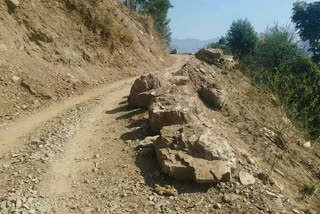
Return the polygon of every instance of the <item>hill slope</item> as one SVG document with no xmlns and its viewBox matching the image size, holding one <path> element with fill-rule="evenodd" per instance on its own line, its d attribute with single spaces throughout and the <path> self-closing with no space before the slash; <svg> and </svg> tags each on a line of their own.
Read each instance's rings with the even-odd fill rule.
<svg viewBox="0 0 320 214">
<path fill-rule="evenodd" d="M 119 0 L 110 0 L 95 4 L 86 0 L 33 1 L 23 1 L 15 8 L 11 7 L 10 1 L 0 1 L 0 8 L 0 121 L 14 118 L 24 112 L 30 111 L 54 100 L 69 96 L 80 91 L 84 88 L 136 75 L 138 70 L 163 67 L 166 55 L 160 41 L 152 29 L 152 22 L 130 11 Z"/>
</svg>

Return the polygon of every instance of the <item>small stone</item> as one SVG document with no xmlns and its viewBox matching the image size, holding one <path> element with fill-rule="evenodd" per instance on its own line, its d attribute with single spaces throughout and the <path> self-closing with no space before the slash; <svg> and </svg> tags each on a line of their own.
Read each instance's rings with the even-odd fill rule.
<svg viewBox="0 0 320 214">
<path fill-rule="evenodd" d="M 29 214 L 35 214 L 36 212 L 36 210 L 34 209 L 30 209 L 29 212 Z"/>
<path fill-rule="evenodd" d="M 15 203 L 16 207 L 16 208 L 20 208 L 22 206 L 22 202 L 20 198 L 19 197 L 16 201 L 16 205 Z"/>
<path fill-rule="evenodd" d="M 246 185 L 251 185 L 255 183 L 255 178 L 249 173 L 243 170 L 241 170 L 239 174 L 239 176 L 241 184 Z"/>
<path fill-rule="evenodd" d="M 100 157 L 100 155 L 98 154 L 96 154 L 92 157 L 95 159 L 101 158 Z"/>
<path fill-rule="evenodd" d="M 41 105 L 40 101 L 36 99 L 37 100 L 34 100 L 32 101 L 34 106 L 36 106 L 37 107 Z"/>
<path fill-rule="evenodd" d="M 305 148 L 310 148 L 311 146 L 311 142 L 309 141 L 307 142 L 303 145 Z"/>
<path fill-rule="evenodd" d="M 14 83 L 18 83 L 20 81 L 20 77 L 19 77 L 15 75 L 13 76 L 11 77 L 13 78 L 11 78 Z"/>
<path fill-rule="evenodd" d="M 126 140 L 125 143 L 128 144 L 132 143 L 132 140 Z"/>
<path fill-rule="evenodd" d="M 266 189 L 265 193 L 270 196 L 274 197 L 278 197 L 277 196 L 276 194 L 271 192 L 267 190 Z"/>
<path fill-rule="evenodd" d="M 223 201 L 227 203 L 230 203 L 238 199 L 239 199 L 240 196 L 239 196 L 235 194 L 224 194 Z"/>
<path fill-rule="evenodd" d="M 85 214 L 89 214 L 94 212 L 94 208 L 89 208 L 85 210 L 84 213 Z"/>
<path fill-rule="evenodd" d="M 28 106 L 27 105 L 23 105 L 20 107 L 24 110 L 28 108 Z"/>
<path fill-rule="evenodd" d="M 213 205 L 213 208 L 217 209 L 221 209 L 222 207 L 222 205 L 218 203 L 217 203 Z"/>
<path fill-rule="evenodd" d="M 2 210 L 5 209 L 7 204 L 6 201 L 3 201 L 0 203 L 0 207 Z"/>
<path fill-rule="evenodd" d="M 291 211 L 296 214 L 300 214 L 300 212 L 298 210 L 294 209 Z"/>
<path fill-rule="evenodd" d="M 23 204 L 22 207 L 23 208 L 24 208 L 28 210 L 30 209 L 28 205 L 27 204 Z"/>
</svg>

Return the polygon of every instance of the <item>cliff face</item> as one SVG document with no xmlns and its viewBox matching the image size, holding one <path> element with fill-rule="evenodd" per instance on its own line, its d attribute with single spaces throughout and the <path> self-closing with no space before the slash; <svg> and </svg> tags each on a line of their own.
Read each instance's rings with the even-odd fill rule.
<svg viewBox="0 0 320 214">
<path fill-rule="evenodd" d="M 23 111 L 27 111 L 40 106 L 49 101 L 72 95 L 87 87 L 136 75 L 140 72 L 147 69 L 155 69 L 163 66 L 167 56 L 159 38 L 153 30 L 151 21 L 128 10 L 120 0 L 99 1 L 79 0 L 55 0 L 51 1 L 35 0 L 17 2 L 12 0 L 0 1 L 0 121 L 5 118 L 10 119 Z"/>
</svg>

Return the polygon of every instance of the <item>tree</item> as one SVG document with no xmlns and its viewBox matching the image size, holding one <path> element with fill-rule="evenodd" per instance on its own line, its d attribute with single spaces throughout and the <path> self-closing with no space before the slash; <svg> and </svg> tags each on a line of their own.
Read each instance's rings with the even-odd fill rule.
<svg viewBox="0 0 320 214">
<path fill-rule="evenodd" d="M 295 24 L 295 26 L 298 31 L 300 36 L 303 41 L 309 41 L 310 45 L 310 51 L 312 51 L 313 55 L 313 59 L 316 63 L 320 64 L 320 1 L 311 3 L 308 4 L 307 2 L 303 1 L 296 1 L 298 2 L 294 3 L 293 10 L 292 20 Z"/>
<path fill-rule="evenodd" d="M 146 14 L 148 16 L 150 15 L 153 19 L 154 20 L 155 28 L 160 34 L 161 37 L 167 46 L 168 46 L 171 40 L 171 31 L 169 25 L 170 21 L 167 17 L 169 9 L 173 7 L 170 2 L 170 0 L 130 0 L 130 2 L 131 8 L 142 14 Z"/>
<path fill-rule="evenodd" d="M 173 7 L 170 2 L 170 0 L 149 0 L 147 3 L 147 14 L 149 14 L 153 17 L 155 24 L 155 28 L 160 34 L 164 42 L 168 47 L 171 41 L 171 31 L 169 25 L 170 21 L 167 17 L 169 9 Z"/>
<path fill-rule="evenodd" d="M 247 19 L 240 19 L 238 20 L 233 22 L 227 34 L 227 40 L 230 46 L 233 55 L 238 57 L 241 59 L 251 54 L 255 48 L 256 45 L 258 40 L 257 34 L 254 29 L 254 28 L 251 24 Z"/>
<path fill-rule="evenodd" d="M 268 69 L 273 69 L 281 65 L 290 64 L 302 55 L 299 50 L 297 45 L 295 41 L 294 42 L 295 36 L 294 31 L 287 27 L 282 27 L 277 24 L 273 26 L 267 28 L 265 32 L 261 35 L 254 53 L 254 59 L 257 64 L 264 67 Z"/>
</svg>

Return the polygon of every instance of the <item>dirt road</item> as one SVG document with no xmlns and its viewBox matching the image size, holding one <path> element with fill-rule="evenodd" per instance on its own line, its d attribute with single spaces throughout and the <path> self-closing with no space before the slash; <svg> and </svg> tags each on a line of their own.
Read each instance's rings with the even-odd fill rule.
<svg viewBox="0 0 320 214">
<path fill-rule="evenodd" d="M 133 150 L 129 150 L 126 144 L 130 144 L 134 140 L 144 135 L 143 128 L 137 124 L 129 124 L 130 118 L 135 116 L 136 111 L 129 111 L 126 106 L 126 98 L 130 91 L 131 86 L 135 78 L 113 83 L 105 87 L 89 91 L 84 94 L 53 105 L 49 108 L 35 114 L 16 121 L 0 132 L 0 213 L 109 213 L 124 213 L 137 210 L 141 204 L 141 209 L 146 207 L 141 199 L 141 195 L 148 195 L 148 188 L 142 186 L 145 181 L 135 160 Z M 165 70 L 169 71 L 177 71 L 186 61 L 188 56 L 176 56 L 175 65 Z M 121 200 L 128 201 L 124 204 Z"/>
</svg>

